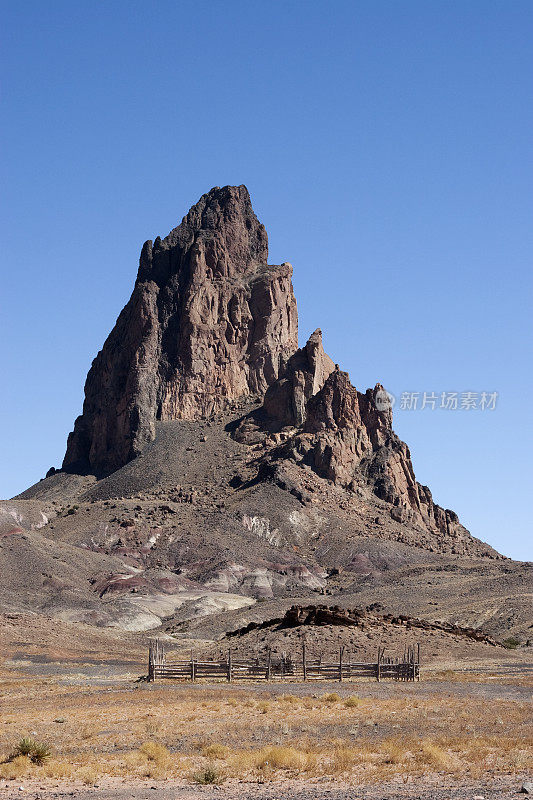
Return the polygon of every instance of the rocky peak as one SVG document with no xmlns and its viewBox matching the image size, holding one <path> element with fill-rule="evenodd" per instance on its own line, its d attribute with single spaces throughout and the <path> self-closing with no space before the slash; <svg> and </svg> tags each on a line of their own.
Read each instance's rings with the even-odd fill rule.
<svg viewBox="0 0 533 800">
<path fill-rule="evenodd" d="M 284 453 L 311 466 L 318 474 L 346 487 L 353 486 L 363 460 L 370 457 L 389 440 L 392 434 L 392 420 L 390 410 L 380 410 L 376 404 L 376 398 L 382 387 L 378 384 L 374 389 L 362 394 L 351 384 L 348 373 L 342 371 L 336 366 L 330 373 L 318 392 L 309 398 L 305 411 L 305 419 L 300 429 L 284 447 Z"/>
<path fill-rule="evenodd" d="M 270 420 L 275 420 L 281 425 L 297 426 L 303 424 L 306 418 L 307 410 L 307 401 L 321 389 L 329 375 L 333 372 L 335 366 L 330 358 L 323 350 L 321 329 L 317 329 L 311 336 L 305 346 L 294 353 L 288 361 L 276 382 L 270 386 L 265 395 L 263 407 Z"/>
<path fill-rule="evenodd" d="M 69 437 L 63 469 L 76 472 L 110 473 L 133 459 L 154 436 L 157 420 L 199 420 L 234 406 L 243 399 L 262 400 L 262 405 L 243 418 L 233 433 L 239 441 L 265 450 L 258 464 L 258 481 L 275 479 L 285 487 L 289 483 L 278 476 L 301 465 L 348 491 L 363 491 L 365 485 L 388 506 L 393 520 L 418 525 L 454 538 L 466 534 L 455 514 L 434 504 L 429 489 L 416 482 L 408 448 L 392 430 L 392 412 L 381 384 L 361 394 L 323 350 L 321 330 L 317 329 L 302 349 L 297 346 L 298 321 L 290 264 L 267 265 L 268 243 L 266 231 L 254 214 L 247 189 L 241 186 L 211 189 L 166 237 L 144 243 L 133 293 L 87 375 L 83 412 Z M 296 485 L 295 496 L 303 496 Z"/>
<path fill-rule="evenodd" d="M 180 225 L 175 228 L 163 239 L 157 237 L 154 242 L 148 240 L 142 248 L 137 282 L 153 280 L 163 286 L 172 276 L 191 277 L 198 283 L 219 278 L 249 275 L 267 265 L 268 255 L 268 241 L 267 232 L 254 213 L 246 186 L 227 186 L 222 188 L 216 187 L 200 198 L 183 219 Z"/>
<path fill-rule="evenodd" d="M 322 349 L 321 332 L 317 330 L 306 345 L 290 359 L 281 376 L 267 391 L 262 409 L 243 420 L 235 433 L 240 441 L 257 442 L 259 428 L 285 427 L 285 442 L 267 452 L 259 468 L 258 478 L 288 485 L 289 481 L 279 475 L 284 475 L 285 465 L 291 462 L 311 469 L 320 476 L 349 491 L 358 492 L 365 483 L 378 498 L 388 504 L 391 517 L 396 521 L 418 525 L 454 540 L 464 538 L 468 533 L 460 524 L 456 514 L 435 504 L 429 489 L 416 481 L 409 449 L 392 430 L 392 409 L 381 383 L 361 394 L 350 382 L 349 375 L 332 362 Z"/>
<path fill-rule="evenodd" d="M 205 418 L 244 398 L 263 395 L 297 347 L 297 310 L 292 285 L 291 265 L 267 266 L 268 242 L 265 228 L 255 217 L 246 186 L 215 188 L 206 193 L 167 237 L 146 242 L 141 252 L 138 275 L 131 298 L 119 316 L 115 326 L 92 365 L 87 378 L 83 411 L 69 437 L 63 469 L 106 474 L 126 464 L 154 437 L 156 420 Z"/>
</svg>

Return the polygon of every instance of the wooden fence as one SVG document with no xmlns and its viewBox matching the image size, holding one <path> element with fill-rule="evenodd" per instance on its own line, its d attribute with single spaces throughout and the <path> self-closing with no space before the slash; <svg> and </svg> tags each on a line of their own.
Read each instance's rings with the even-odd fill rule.
<svg viewBox="0 0 533 800">
<path fill-rule="evenodd" d="M 195 658 L 192 653 L 189 660 L 167 660 L 164 644 L 157 640 L 150 644 L 148 676 L 151 681 L 161 678 L 194 682 L 201 679 L 234 681 L 249 680 L 253 681 L 270 680 L 315 681 L 317 680 L 338 681 L 355 678 L 372 677 L 378 681 L 386 679 L 405 681 L 420 681 L 420 646 L 406 648 L 402 658 L 385 657 L 383 648 L 378 648 L 377 661 L 372 663 L 366 662 L 354 662 L 346 654 L 345 647 L 339 647 L 339 661 L 331 662 L 307 656 L 305 642 L 302 646 L 301 657 L 296 660 L 289 655 L 274 658 L 269 650 L 265 660 L 235 658 L 230 649 L 226 660 L 203 660 Z"/>
</svg>

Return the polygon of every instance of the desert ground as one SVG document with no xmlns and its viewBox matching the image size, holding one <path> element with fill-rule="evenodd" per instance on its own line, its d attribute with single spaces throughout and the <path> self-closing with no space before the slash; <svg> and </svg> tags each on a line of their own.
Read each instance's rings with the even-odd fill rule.
<svg viewBox="0 0 533 800">
<path fill-rule="evenodd" d="M 533 669 L 522 649 L 499 661 L 496 655 L 472 665 L 460 660 L 445 668 L 437 663 L 423 667 L 421 683 L 376 682 L 368 679 L 338 683 L 182 684 L 165 681 L 146 683 L 145 643 L 106 632 L 65 645 L 64 629 L 48 651 L 40 644 L 37 629 L 17 640 L 12 627 L 0 676 L 0 797 L 59 798 L 142 798 L 192 800 L 196 798 L 324 798 L 382 800 L 409 798 L 444 800 L 521 797 L 520 788 L 533 774 L 531 692 Z M 46 746 L 42 763 L 31 755 L 15 755 L 24 738 Z"/>
<path fill-rule="evenodd" d="M 392 429 L 392 406 L 381 384 L 360 392 L 324 350 L 319 327 L 300 348 L 291 263 L 269 264 L 267 232 L 255 215 L 246 186 L 228 186 L 207 191 L 171 233 L 143 244 L 133 292 L 87 375 L 83 410 L 69 436 L 64 461 L 15 498 L 0 502 L 0 797 L 63 798 L 295 798 L 457 800 L 514 797 L 531 778 L 531 564 L 512 561 L 469 533 L 454 511 L 436 504 L 429 488 L 416 480 L 409 448 Z M 281 665 L 318 662 L 372 663 L 421 651 L 421 682 L 375 681 L 376 677 L 335 682 L 179 683 L 147 680 L 149 638 L 161 638 L 171 659 L 254 659 L 254 665 Z"/>
</svg>

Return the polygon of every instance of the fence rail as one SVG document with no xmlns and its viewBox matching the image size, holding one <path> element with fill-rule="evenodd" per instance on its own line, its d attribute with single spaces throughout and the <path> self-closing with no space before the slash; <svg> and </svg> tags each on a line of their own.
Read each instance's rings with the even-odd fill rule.
<svg viewBox="0 0 533 800">
<path fill-rule="evenodd" d="M 353 662 L 345 657 L 345 647 L 339 647 L 339 661 L 324 662 L 320 659 L 309 659 L 306 654 L 305 644 L 303 644 L 301 657 L 297 661 L 288 655 L 274 660 L 269 650 L 266 660 L 261 662 L 257 659 L 235 659 L 230 648 L 226 660 L 215 661 L 196 659 L 192 653 L 189 660 L 167 660 L 164 644 L 157 640 L 150 644 L 148 674 L 149 680 L 166 679 L 194 682 L 201 679 L 235 681 L 253 680 L 334 681 L 349 680 L 353 678 L 371 677 L 379 681 L 386 679 L 405 681 L 420 681 L 420 646 L 408 647 L 401 658 L 384 657 L 384 649 L 379 647 L 376 662 Z"/>
</svg>

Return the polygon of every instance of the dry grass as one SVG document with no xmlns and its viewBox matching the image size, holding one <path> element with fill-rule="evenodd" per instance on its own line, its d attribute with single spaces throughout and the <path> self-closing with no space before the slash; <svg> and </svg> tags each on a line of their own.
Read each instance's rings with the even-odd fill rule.
<svg viewBox="0 0 533 800">
<path fill-rule="evenodd" d="M 299 704 L 301 700 L 301 698 L 291 694 L 283 694 L 278 696 L 277 700 L 279 701 L 277 702 L 282 702 L 293 704 Z"/>
<path fill-rule="evenodd" d="M 31 773 L 32 769 L 32 763 L 28 756 L 20 755 L 0 765 L 0 777 L 1 777 L 7 780 L 13 780 L 25 777 Z"/>
<path fill-rule="evenodd" d="M 170 756 L 170 752 L 165 746 L 158 742 L 152 741 L 147 741 L 142 744 L 139 749 L 139 753 L 143 756 L 145 756 L 148 761 L 152 761 L 159 766 L 163 766 L 168 763 Z"/>
<path fill-rule="evenodd" d="M 434 767 L 438 770 L 452 770 L 457 765 L 457 761 L 450 752 L 444 749 L 434 742 L 425 739 L 421 744 L 419 760 L 423 763 Z"/>
<path fill-rule="evenodd" d="M 358 697 L 354 695 L 351 696 L 345 699 L 343 705 L 347 708 L 357 708 L 361 703 L 361 699 Z"/>
<path fill-rule="evenodd" d="M 288 694 L 260 693 L 229 687 L 191 689 L 167 685 L 110 687 L 66 686 L 43 680 L 4 683 L 0 702 L 5 704 L 0 728 L 1 778 L 13 780 L 34 776 L 39 779 L 80 780 L 91 786 L 102 776 L 143 779 L 183 778 L 200 782 L 234 777 L 259 780 L 293 777 L 333 776 L 349 781 L 380 781 L 399 775 L 416 777 L 430 773 L 477 777 L 486 774 L 524 774 L 533 768 L 532 760 L 530 708 L 526 702 L 499 698 L 479 700 L 464 693 L 424 693 L 423 683 L 409 693 L 399 685 L 370 697 L 342 696 L 336 692 L 320 696 Z M 12 756 L 15 746 L 24 736 L 54 743 L 54 754 L 45 764 L 34 764 L 27 755 Z M 53 720 L 59 716 L 66 720 L 59 726 Z"/>
<path fill-rule="evenodd" d="M 306 771 L 307 765 L 307 755 L 291 746 L 268 746 L 257 750 L 243 751 L 233 754 L 229 761 L 230 770 L 235 776 L 240 776 L 254 770 L 260 770 L 270 772 L 280 770 L 297 772 L 297 773 Z"/>
<path fill-rule="evenodd" d="M 99 776 L 98 771 L 93 767 L 87 767 L 79 770 L 77 774 L 78 779 L 82 781 L 86 785 L 93 785 L 97 783 Z"/>
<path fill-rule="evenodd" d="M 338 693 L 334 692 L 333 693 L 329 693 L 322 696 L 322 700 L 327 703 L 335 703 L 340 702 L 341 698 Z"/>
<path fill-rule="evenodd" d="M 210 759 L 226 759 L 230 752 L 230 749 L 226 746 L 220 743 L 215 743 L 204 746 L 201 751 L 203 756 Z"/>
<path fill-rule="evenodd" d="M 505 674 L 495 673 L 490 670 L 485 671 L 481 670 L 478 671 L 446 669 L 434 670 L 425 669 L 424 674 L 425 678 L 430 680 L 441 681 L 448 683 L 485 683 L 488 681 L 493 681 L 500 685 L 532 687 L 532 676 L 523 673 L 519 667 L 514 675 L 510 668 L 506 670 Z"/>
</svg>

